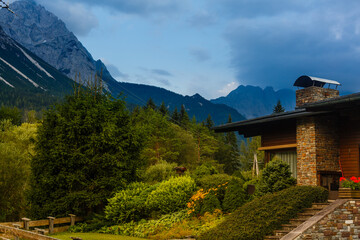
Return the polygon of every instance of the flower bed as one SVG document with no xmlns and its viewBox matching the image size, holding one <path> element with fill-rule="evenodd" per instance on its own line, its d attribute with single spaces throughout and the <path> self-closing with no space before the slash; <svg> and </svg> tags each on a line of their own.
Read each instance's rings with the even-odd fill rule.
<svg viewBox="0 0 360 240">
<path fill-rule="evenodd" d="M 349 179 L 349 180 L 343 177 L 340 178 L 340 182 L 341 188 L 339 188 L 339 198 L 348 199 L 360 199 L 360 178 L 354 176 Z"/>
</svg>

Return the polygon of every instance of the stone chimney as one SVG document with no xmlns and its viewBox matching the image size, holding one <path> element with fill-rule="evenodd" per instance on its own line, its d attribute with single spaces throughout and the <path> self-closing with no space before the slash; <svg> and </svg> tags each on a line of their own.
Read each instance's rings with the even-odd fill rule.
<svg viewBox="0 0 360 240">
<path fill-rule="evenodd" d="M 335 89 L 325 88 L 320 87 L 316 86 L 312 86 L 301 89 L 300 89 L 296 91 L 296 107 L 300 107 L 305 104 L 309 103 L 313 103 L 319 101 L 321 101 L 327 99 L 334 98 L 339 96 L 339 91 Z"/>
</svg>

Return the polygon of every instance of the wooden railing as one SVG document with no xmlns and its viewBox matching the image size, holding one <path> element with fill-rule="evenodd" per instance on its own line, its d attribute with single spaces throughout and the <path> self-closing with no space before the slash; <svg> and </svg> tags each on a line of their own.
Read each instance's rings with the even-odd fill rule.
<svg viewBox="0 0 360 240">
<path fill-rule="evenodd" d="M 34 239 L 28 237 L 34 234 L 34 232 L 38 235 L 52 234 L 54 233 L 68 231 L 69 227 L 75 225 L 76 222 L 84 220 L 83 219 L 72 214 L 69 214 L 69 217 L 60 218 L 48 217 L 48 219 L 31 221 L 31 219 L 26 218 L 22 218 L 22 221 L 16 222 L 12 222 L 0 223 L 0 232 L 6 232 L 15 233 L 14 236 L 26 239 Z M 62 225 L 56 227 L 55 225 Z M 68 223 L 70 225 L 64 225 Z M 36 228 L 41 226 L 42 228 Z M 43 227 L 49 226 L 46 228 Z"/>
</svg>

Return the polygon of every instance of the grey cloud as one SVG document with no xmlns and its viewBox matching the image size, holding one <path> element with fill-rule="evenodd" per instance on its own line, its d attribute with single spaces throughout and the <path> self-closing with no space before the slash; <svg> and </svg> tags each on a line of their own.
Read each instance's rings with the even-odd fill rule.
<svg viewBox="0 0 360 240">
<path fill-rule="evenodd" d="M 113 77 L 119 77 L 125 79 L 129 78 L 129 75 L 126 74 L 121 72 L 115 65 L 107 63 L 106 66 L 109 71 Z"/>
<path fill-rule="evenodd" d="M 216 17 L 213 15 L 206 11 L 202 11 L 192 16 L 189 20 L 190 25 L 196 27 L 200 27 L 198 28 L 210 26 L 216 23 Z"/>
<path fill-rule="evenodd" d="M 160 78 L 156 78 L 156 81 L 163 85 L 168 86 L 170 86 L 171 85 L 169 81 L 166 79 Z"/>
<path fill-rule="evenodd" d="M 57 16 L 63 21 L 64 21 L 70 31 L 74 32 L 77 36 L 84 36 L 88 34 L 92 29 L 98 27 L 98 20 L 94 14 L 90 11 L 88 9 L 84 4 L 78 3 L 70 3 L 65 0 L 55 0 L 51 1 L 41 0 L 37 0 L 38 3 L 42 5 L 48 10 L 55 14 Z"/>
<path fill-rule="evenodd" d="M 173 76 L 171 73 L 165 70 L 159 69 L 152 69 L 151 72 L 157 75 L 166 76 L 170 77 Z"/>
<path fill-rule="evenodd" d="M 288 12 L 283 10 L 281 14 L 270 16 L 253 17 L 249 18 L 239 17 L 228 27 L 225 36 L 230 45 L 232 61 L 231 63 L 236 72 L 238 79 L 248 84 L 265 86 L 270 85 L 276 88 L 291 87 L 297 77 L 304 74 L 337 80 L 341 82 L 344 90 L 360 88 L 360 82 L 358 82 L 360 59 L 360 14 L 357 10 L 360 4 L 354 1 L 344 2 L 340 4 L 332 1 L 333 5 L 319 1 L 325 5 L 317 5 L 316 10 L 293 12 L 291 8 Z"/>
<path fill-rule="evenodd" d="M 170 14 L 179 10 L 183 7 L 186 1 L 178 0 L 105 0 L 101 1 L 95 0 L 72 0 L 71 3 L 76 2 L 80 2 L 90 6 L 102 7 L 106 7 L 116 11 L 129 14 L 144 15 L 150 15 L 153 13 L 159 13 Z"/>
<path fill-rule="evenodd" d="M 211 57 L 208 51 L 204 49 L 198 48 L 194 48 L 189 50 L 190 53 L 197 61 L 202 62 L 206 61 L 210 59 L 211 59 Z"/>
</svg>

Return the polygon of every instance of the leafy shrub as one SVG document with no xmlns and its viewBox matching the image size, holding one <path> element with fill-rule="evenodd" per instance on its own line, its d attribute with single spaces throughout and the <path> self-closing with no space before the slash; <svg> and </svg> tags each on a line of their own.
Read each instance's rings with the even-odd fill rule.
<svg viewBox="0 0 360 240">
<path fill-rule="evenodd" d="M 221 210 L 221 204 L 220 202 L 213 191 L 210 192 L 210 193 L 205 196 L 203 203 L 201 207 L 200 214 L 203 215 L 208 212 L 208 213 L 212 213 L 217 209 Z"/>
<path fill-rule="evenodd" d="M 291 175 L 290 167 L 287 163 L 279 159 L 274 159 L 266 165 L 266 166 L 263 170 L 258 186 L 256 193 L 257 195 L 261 196 L 267 193 L 273 193 L 295 185 L 297 181 Z"/>
<path fill-rule="evenodd" d="M 128 186 L 127 189 L 121 191 L 116 194 L 113 198 L 109 199 L 109 203 L 105 209 L 106 218 L 116 223 L 128 222 L 133 220 L 137 221 L 146 216 L 147 212 L 145 207 L 145 203 L 149 194 L 157 187 L 153 186 L 143 183 L 133 183 Z"/>
<path fill-rule="evenodd" d="M 217 170 L 212 164 L 208 163 L 204 163 L 195 169 L 192 175 L 194 179 L 198 179 L 203 177 L 209 175 L 217 174 L 218 172 Z"/>
<path fill-rule="evenodd" d="M 221 209 L 221 201 L 223 200 L 223 196 L 226 188 L 227 182 L 223 184 L 207 190 L 201 189 L 196 192 L 190 199 L 191 200 L 187 203 L 188 213 L 189 215 L 196 216 L 203 214 L 208 211 L 208 212 L 212 212 L 216 209 Z M 208 197 L 208 195 L 212 195 L 213 197 Z M 214 196 L 217 200 L 213 198 Z M 220 199 L 219 197 L 220 194 Z M 215 207 L 210 207 L 213 206 Z"/>
<path fill-rule="evenodd" d="M 244 205 L 238 209 L 217 226 L 202 234 L 196 239 L 214 240 L 212 239 L 220 240 L 224 239 L 229 240 L 244 240 L 253 239 L 251 240 L 263 239 L 266 235 L 271 234 L 274 230 L 279 228 L 283 224 L 287 222 L 294 217 L 305 208 L 311 207 L 311 204 L 315 202 L 323 202 L 327 200 L 328 192 L 325 188 L 309 186 L 295 186 L 276 193 L 266 195 L 256 199 Z"/>
<path fill-rule="evenodd" d="M 196 189 L 196 185 L 194 180 L 188 176 L 183 176 L 181 177 L 174 177 L 166 181 L 161 182 L 157 188 L 149 194 L 145 204 L 147 208 L 151 211 L 158 212 L 162 214 L 166 214 L 178 211 L 185 208 L 188 201 Z"/>
<path fill-rule="evenodd" d="M 225 194 L 223 202 L 223 210 L 226 212 L 232 212 L 245 203 L 247 199 L 247 195 L 244 189 L 243 190 L 242 182 L 234 179 L 229 182 L 229 183 L 225 192 Z"/>
<path fill-rule="evenodd" d="M 226 174 L 216 174 L 212 175 L 209 175 L 201 178 L 197 180 L 197 185 L 202 188 L 205 189 L 215 188 L 233 179 L 234 177 L 231 176 Z"/>
<path fill-rule="evenodd" d="M 132 221 L 131 222 L 109 227 L 104 227 L 98 231 L 101 233 L 106 233 L 119 235 L 139 237 L 143 237 L 142 238 L 157 234 L 161 232 L 166 231 L 172 227 L 176 223 L 180 222 L 188 217 L 186 210 L 182 210 L 171 214 L 164 215 L 160 218 L 156 220 L 150 220 L 146 221 L 144 219 L 136 223 Z"/>
<path fill-rule="evenodd" d="M 157 164 L 150 166 L 145 172 L 145 181 L 152 183 L 160 182 L 166 180 L 176 175 L 175 174 L 174 167 L 178 166 L 177 165 L 176 163 L 169 163 L 164 160 L 160 160 Z"/>
<path fill-rule="evenodd" d="M 233 179 L 236 178 L 226 174 L 213 174 L 215 175 L 210 175 L 197 179 L 197 185 L 201 188 L 206 190 L 213 189 L 211 188 L 216 189 L 225 184 L 225 185 Z M 225 188 L 221 188 L 217 190 L 217 198 L 218 198 L 220 202 L 222 202 L 225 194 Z"/>
<path fill-rule="evenodd" d="M 179 222 L 172 224 L 172 226 L 161 231 L 156 234 L 149 234 L 146 238 L 155 239 L 180 239 L 190 235 L 193 236 L 197 236 L 204 232 L 208 231 L 209 229 L 214 227 L 224 220 L 224 216 L 221 210 L 215 210 L 213 214 L 208 212 L 204 214 L 204 216 L 197 217 L 187 218 Z"/>
</svg>

